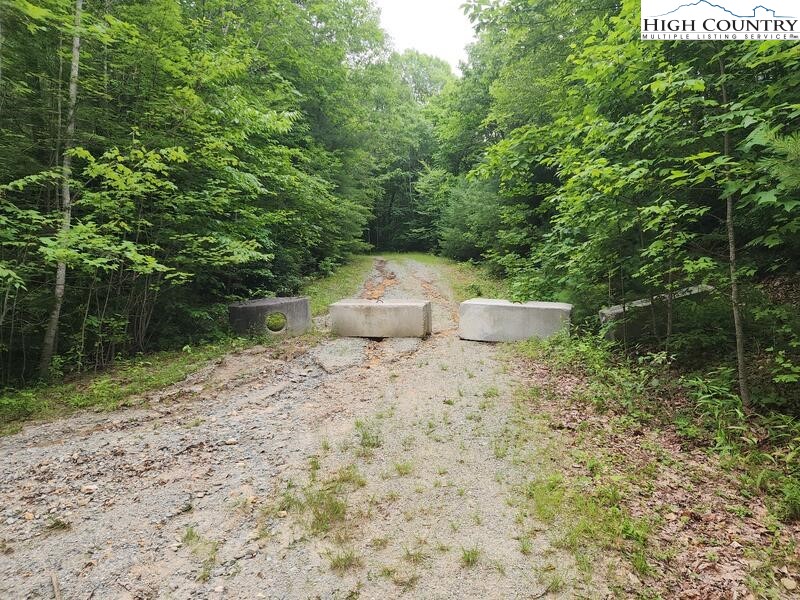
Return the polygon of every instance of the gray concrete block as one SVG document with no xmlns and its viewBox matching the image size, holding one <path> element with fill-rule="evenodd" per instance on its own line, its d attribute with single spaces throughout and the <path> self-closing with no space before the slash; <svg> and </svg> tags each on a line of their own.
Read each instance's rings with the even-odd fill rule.
<svg viewBox="0 0 800 600">
<path fill-rule="evenodd" d="M 431 303 L 426 301 L 404 300 L 388 300 L 382 301 L 355 299 L 346 299 L 330 306 L 331 327 L 333 334 L 346 337 L 387 338 L 422 338 L 431 334 Z"/>
<path fill-rule="evenodd" d="M 300 335 L 308 331 L 312 327 L 309 297 L 300 297 L 298 298 L 273 298 L 253 300 L 229 305 L 229 318 L 232 328 L 240 335 L 274 334 L 279 335 Z M 282 315 L 285 319 L 285 326 L 277 331 L 273 321 L 279 322 L 280 318 L 269 319 L 273 315 Z M 271 330 L 268 326 L 268 321 L 274 326 Z"/>
<path fill-rule="evenodd" d="M 486 299 L 479 298 L 463 302 L 460 307 L 459 337 L 466 340 L 493 342 L 505 342 L 518 341 L 534 338 L 547 338 L 569 326 L 572 304 L 541 302 L 513 303 L 506 300 Z"/>
<path fill-rule="evenodd" d="M 599 311 L 601 325 L 610 325 L 606 331 L 606 338 L 612 340 L 637 339 L 651 337 L 657 337 L 666 333 L 668 294 L 660 294 L 652 298 L 648 298 L 632 301 L 625 304 L 608 307 Z M 678 306 L 682 300 L 691 301 L 702 301 L 702 297 L 715 292 L 715 288 L 704 284 L 677 290 L 672 294 L 673 306 Z"/>
</svg>

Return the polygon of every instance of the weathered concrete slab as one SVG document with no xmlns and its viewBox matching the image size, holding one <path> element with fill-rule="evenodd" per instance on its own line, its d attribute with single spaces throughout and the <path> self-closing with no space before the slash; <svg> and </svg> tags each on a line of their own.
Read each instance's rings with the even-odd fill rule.
<svg viewBox="0 0 800 600">
<path fill-rule="evenodd" d="M 229 318 L 232 328 L 241 335 L 265 334 L 301 335 L 312 327 L 309 297 L 299 297 L 297 298 L 274 298 L 253 300 L 229 305 Z M 277 330 L 268 328 L 268 321 L 272 315 L 282 315 L 285 319 L 285 326 Z"/>
<path fill-rule="evenodd" d="M 387 338 L 422 338 L 431 334 L 431 303 L 426 301 L 406 300 L 387 300 L 381 301 L 357 299 L 346 299 L 330 306 L 331 327 L 333 334 L 346 337 Z"/>
<path fill-rule="evenodd" d="M 364 364 L 366 357 L 367 340 L 350 338 L 343 338 L 328 341 L 311 349 L 310 354 L 317 364 L 327 373 L 336 373 L 352 367 Z"/>
<path fill-rule="evenodd" d="M 507 300 L 485 299 L 472 299 L 461 304 L 460 311 L 459 337 L 466 340 L 493 342 L 505 342 L 518 341 L 534 338 L 547 338 L 569 326 L 572 304 L 541 302 L 513 303 Z"/>
<path fill-rule="evenodd" d="M 662 334 L 666 332 L 667 306 L 669 299 L 668 294 L 662 294 L 653 297 L 632 301 L 625 304 L 605 308 L 599 311 L 600 322 L 604 325 L 613 324 L 606 330 L 606 338 L 611 340 L 626 339 L 635 339 Z M 679 300 L 700 300 L 702 296 L 714 292 L 715 288 L 709 285 L 699 285 L 675 291 L 672 296 L 673 304 L 677 305 Z"/>
</svg>

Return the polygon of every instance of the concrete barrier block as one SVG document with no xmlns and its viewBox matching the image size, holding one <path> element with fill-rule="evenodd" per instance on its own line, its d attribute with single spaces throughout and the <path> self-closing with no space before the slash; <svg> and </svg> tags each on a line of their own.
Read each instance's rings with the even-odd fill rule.
<svg viewBox="0 0 800 600">
<path fill-rule="evenodd" d="M 300 297 L 296 298 L 273 298 L 253 300 L 229 305 L 229 318 L 232 328 L 241 335 L 265 334 L 300 335 L 309 330 L 312 325 L 309 297 Z"/>
<path fill-rule="evenodd" d="M 404 300 L 388 300 L 382 301 L 355 299 L 346 299 L 330 306 L 331 327 L 334 334 L 345 337 L 393 338 L 427 337 L 431 332 L 431 303 L 426 301 Z"/>
<path fill-rule="evenodd" d="M 472 299 L 461 304 L 460 311 L 459 337 L 466 340 L 493 342 L 505 342 L 518 341 L 534 338 L 546 338 L 555 334 L 569 325 L 572 305 L 563 303 L 531 302 L 515 304 L 506 300 L 484 299 Z"/>
<path fill-rule="evenodd" d="M 670 300 L 668 294 L 661 294 L 650 298 L 646 298 L 602 309 L 599 313 L 601 325 L 609 325 L 606 330 L 606 338 L 612 340 L 624 340 L 657 339 L 661 336 L 666 334 L 667 324 L 667 308 Z M 693 302 L 700 303 L 707 301 L 708 296 L 716 292 L 715 288 L 709 285 L 698 285 L 674 291 L 672 295 L 672 302 L 675 307 L 681 305 L 680 309 L 674 311 L 678 316 L 686 312 L 687 305 Z"/>
</svg>

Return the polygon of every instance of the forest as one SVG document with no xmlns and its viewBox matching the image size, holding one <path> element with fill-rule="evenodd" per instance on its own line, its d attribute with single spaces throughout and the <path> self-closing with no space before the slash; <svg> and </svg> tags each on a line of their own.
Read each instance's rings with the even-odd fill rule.
<svg viewBox="0 0 800 600">
<path fill-rule="evenodd" d="M 106 368 L 122 357 L 226 337 L 226 304 L 240 298 L 294 294 L 303 283 L 366 251 L 424 251 L 480 264 L 509 283 L 514 300 L 555 300 L 573 303 L 578 329 L 599 332 L 598 310 L 642 298 L 660 305 L 644 335 L 617 335 L 619 350 L 642 360 L 662 362 L 731 390 L 742 410 L 795 415 L 800 409 L 800 133 L 800 46 L 796 43 L 643 43 L 638 40 L 639 2 L 628 0 L 473 0 L 463 5 L 478 34 L 459 76 L 442 60 L 412 51 L 394 52 L 370 0 L 136 1 L 3 0 L 0 28 L 0 385 L 16 387 Z M 700 285 L 708 292 L 682 300 L 682 291 Z"/>
</svg>

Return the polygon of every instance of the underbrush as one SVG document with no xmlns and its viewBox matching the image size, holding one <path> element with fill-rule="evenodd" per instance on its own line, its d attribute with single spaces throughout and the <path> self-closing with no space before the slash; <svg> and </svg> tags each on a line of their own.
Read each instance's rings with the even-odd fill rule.
<svg viewBox="0 0 800 600">
<path fill-rule="evenodd" d="M 635 361 L 618 355 L 611 343 L 598 336 L 588 334 L 571 337 L 562 335 L 546 341 L 529 341 L 516 346 L 521 354 L 545 362 L 553 371 L 580 375 L 587 383 L 578 393 L 579 397 L 600 412 L 618 413 L 630 422 L 672 428 L 687 445 L 704 447 L 720 456 L 725 467 L 737 471 L 742 494 L 748 497 L 763 494 L 776 517 L 785 521 L 800 521 L 800 419 L 777 412 L 747 413 L 735 391 L 734 378 L 731 369 L 720 369 L 705 374 L 680 377 L 670 369 L 666 355 L 662 353 L 641 357 Z"/>
<path fill-rule="evenodd" d="M 207 365 L 209 361 L 256 344 L 277 345 L 283 338 L 268 336 L 245 339 L 229 335 L 216 341 L 185 347 L 179 351 L 169 351 L 139 355 L 126 359 L 118 359 L 113 366 L 101 372 L 83 374 L 59 382 L 46 382 L 20 389 L 0 389 L 0 435 L 17 433 L 25 421 L 36 418 L 51 418 L 65 415 L 80 409 L 115 410 L 127 405 L 143 394 L 175 384 Z M 372 268 L 373 258 L 369 256 L 354 256 L 350 262 L 340 267 L 332 274 L 308 283 L 300 293 L 311 297 L 311 308 L 314 315 L 323 314 L 330 303 L 355 294 Z"/>
<path fill-rule="evenodd" d="M 187 347 L 179 352 L 165 352 L 141 356 L 117 362 L 114 368 L 102 373 L 82 376 L 71 381 L 0 392 L 0 433 L 13 433 L 21 428 L 20 421 L 36 417 L 59 416 L 78 409 L 91 408 L 102 410 L 115 410 L 126 404 L 132 397 L 179 382 L 212 360 L 232 351 L 241 349 L 248 345 L 248 340 L 232 338 L 223 342 L 193 348 Z"/>
</svg>

